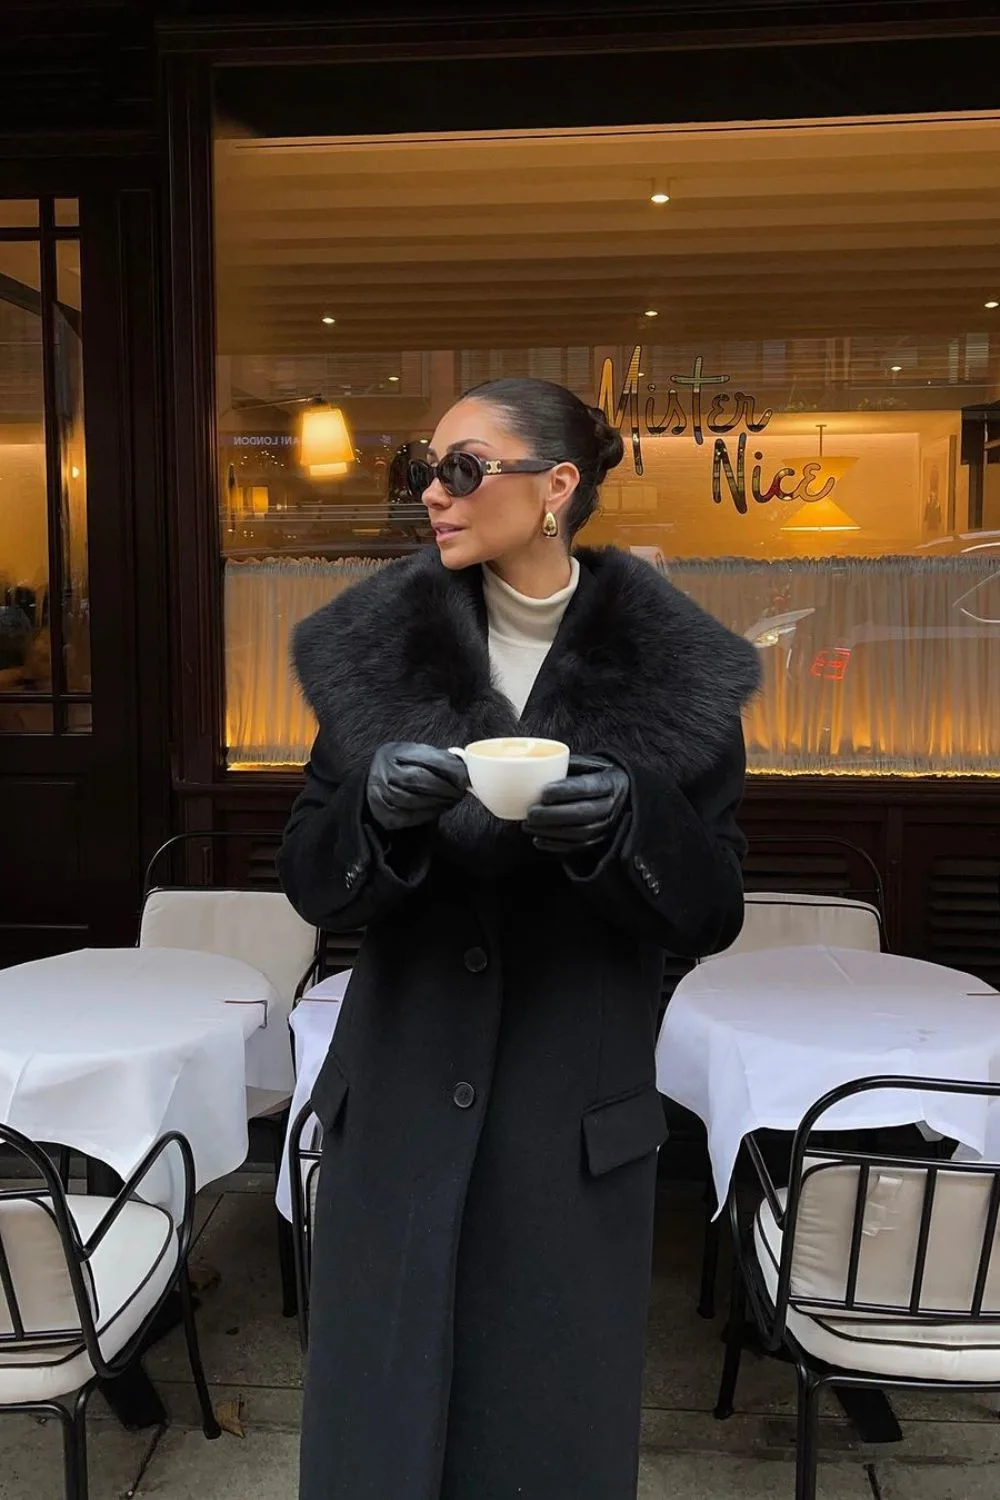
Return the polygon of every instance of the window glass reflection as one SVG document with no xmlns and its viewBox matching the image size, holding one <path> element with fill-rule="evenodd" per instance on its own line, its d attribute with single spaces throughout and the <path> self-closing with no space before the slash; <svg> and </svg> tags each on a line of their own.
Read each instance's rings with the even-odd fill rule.
<svg viewBox="0 0 1000 1500">
<path fill-rule="evenodd" d="M 427 441 L 439 416 L 465 389 L 492 378 L 529 375 L 566 384 L 621 426 L 627 449 L 581 542 L 635 549 L 759 648 L 767 685 L 747 719 L 751 767 L 780 773 L 1000 774 L 1000 626 L 987 608 L 999 570 L 1000 308 L 1000 291 L 982 281 L 999 248 L 993 210 L 996 120 L 753 129 L 644 130 L 495 138 L 270 141 L 221 121 L 216 148 L 220 538 L 226 561 L 228 752 L 231 766 L 300 761 L 308 747 L 312 721 L 285 685 L 288 633 L 295 621 L 382 562 L 427 542 L 424 512 L 407 492 L 399 455 Z M 304 443 L 306 414 L 317 400 L 328 415 L 329 454 Z M 655 203 L 651 183 L 669 178 L 669 202 Z"/>
<path fill-rule="evenodd" d="M 16 200 L 0 198 L 0 229 L 9 228 L 37 228 L 39 221 L 39 208 L 37 200 Z"/>
<path fill-rule="evenodd" d="M 43 381 L 43 330 L 41 314 L 39 245 L 32 242 L 0 242 L 0 694 L 47 692 L 51 690 L 51 666 L 48 630 L 48 541 Z M 22 710 L 1 704 L 0 728 L 43 733 L 51 722 L 39 724 L 46 712 L 33 709 L 32 727 L 24 728 Z"/>
<path fill-rule="evenodd" d="M 69 240 L 56 243 L 57 277 L 57 302 L 54 318 L 54 346 L 61 497 L 62 583 L 62 627 L 66 688 L 72 692 L 89 692 L 91 683 L 90 662 L 86 463 L 84 429 L 80 248 L 79 241 Z"/>
</svg>

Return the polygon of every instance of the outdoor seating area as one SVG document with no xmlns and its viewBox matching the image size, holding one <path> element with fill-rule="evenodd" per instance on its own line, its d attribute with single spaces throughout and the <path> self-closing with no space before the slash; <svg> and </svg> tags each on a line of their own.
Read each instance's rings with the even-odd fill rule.
<svg viewBox="0 0 1000 1500">
<path fill-rule="evenodd" d="M 657 1052 L 659 1092 L 705 1125 L 709 1178 L 702 1181 L 672 1144 L 661 1153 L 652 1305 L 649 1319 L 641 1496 L 714 1495 L 973 1497 L 1000 1442 L 999 1265 L 993 1265 L 1000 1214 L 1000 995 L 967 975 L 885 952 L 881 877 L 861 859 L 869 889 L 749 891 L 745 931 L 728 952 L 690 968 L 666 1006 Z M 59 1464 L 69 1500 L 127 1494 L 252 1496 L 293 1493 L 303 1356 L 309 1338 L 310 1247 L 322 1134 L 308 1102 L 346 999 L 351 970 L 328 973 L 325 945 L 278 891 L 209 885 L 224 838 L 173 839 L 152 864 L 136 948 L 81 951 L 0 971 L 0 1180 L 0 1494 L 8 1500 L 60 1493 Z"/>
<path fill-rule="evenodd" d="M 144 1363 L 173 1418 L 169 1431 L 125 1432 L 97 1394 L 88 1413 L 92 1500 L 115 1500 L 131 1494 L 165 1500 L 269 1500 L 296 1493 L 302 1361 L 294 1322 L 281 1318 L 271 1231 L 273 1180 L 269 1173 L 241 1173 L 202 1193 L 198 1199 L 192 1261 L 195 1281 L 212 1283 L 198 1295 L 198 1333 L 215 1405 L 228 1429 L 217 1442 L 205 1442 L 181 1331 L 177 1329 L 151 1351 Z M 741 1370 L 735 1417 L 724 1423 L 713 1418 L 722 1360 L 724 1316 L 707 1325 L 696 1313 L 702 1210 L 700 1189 L 669 1183 L 660 1190 L 653 1295 L 647 1342 L 640 1500 L 784 1500 L 794 1495 L 795 1379 L 793 1368 L 750 1351 Z M 865 1447 L 832 1397 L 824 1396 L 820 1412 L 821 1497 L 832 1500 L 988 1500 L 994 1493 L 1000 1434 L 995 1401 L 978 1395 L 927 1396 L 917 1392 L 892 1397 L 903 1426 L 902 1443 Z M 0 1453 L 4 1500 L 34 1500 L 61 1494 L 61 1448 L 55 1423 L 0 1416 Z"/>
</svg>

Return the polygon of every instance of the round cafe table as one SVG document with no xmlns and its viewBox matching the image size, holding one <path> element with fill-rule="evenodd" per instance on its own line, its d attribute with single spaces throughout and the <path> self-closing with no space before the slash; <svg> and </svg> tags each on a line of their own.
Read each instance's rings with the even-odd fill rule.
<svg viewBox="0 0 1000 1500">
<path fill-rule="evenodd" d="M 760 1128 L 794 1132 L 809 1107 L 831 1089 L 850 1081 L 878 1074 L 988 1082 L 1000 1080 L 1000 994 L 964 973 L 895 955 L 859 950 L 817 946 L 763 950 L 707 960 L 683 978 L 668 1006 L 657 1045 L 657 1083 L 661 1092 L 696 1113 L 705 1123 L 718 1204 L 724 1205 L 742 1139 Z M 994 1155 L 994 1114 L 986 1099 L 888 1090 L 845 1101 L 822 1119 L 823 1130 L 855 1130 L 923 1123 L 978 1155 Z"/>
<path fill-rule="evenodd" d="M 743 1137 L 763 1127 L 793 1133 L 812 1104 L 834 1087 L 871 1075 L 897 1075 L 973 1081 L 1000 1081 L 1000 995 L 964 973 L 893 955 L 861 950 L 814 946 L 723 955 L 700 964 L 680 982 L 667 1009 L 657 1045 L 657 1083 L 661 1092 L 693 1111 L 705 1124 L 718 1205 L 725 1205 Z M 980 1098 L 882 1090 L 845 1101 L 822 1119 L 823 1130 L 855 1130 L 925 1123 L 944 1136 L 959 1140 L 970 1154 L 997 1158 L 996 1108 Z M 837 1397 L 864 1442 L 896 1442 L 903 1436 L 886 1398 L 880 1394 L 840 1389 Z"/>
<path fill-rule="evenodd" d="M 71 1147 L 87 1156 L 90 1190 L 114 1196 L 120 1178 L 128 1177 L 157 1139 L 170 1130 L 180 1131 L 191 1143 L 198 1187 L 240 1166 L 248 1145 L 246 1101 L 247 1046 L 264 1026 L 279 997 L 265 976 L 240 960 L 200 951 L 149 948 L 80 950 L 0 971 L 0 1120 L 32 1139 Z M 138 1357 L 126 1372 L 102 1387 L 107 1400 L 126 1427 L 136 1430 L 164 1423 L 166 1412 Z M 170 1207 L 177 1201 L 169 1154 L 146 1179 L 143 1194 Z"/>
<path fill-rule="evenodd" d="M 327 978 L 311 988 L 291 1013 L 289 1024 L 292 1030 L 295 1065 L 295 1085 L 276 1191 L 276 1200 L 279 1211 L 288 1220 L 292 1219 L 291 1192 L 291 1164 L 289 1158 L 289 1141 L 299 1114 L 308 1102 L 331 1043 L 351 977 L 351 969 Z"/>
<path fill-rule="evenodd" d="M 238 1167 L 245 1158 L 248 1143 L 246 1108 L 246 1047 L 279 998 L 265 976 L 240 959 L 175 948 L 83 949 L 0 971 L 0 1120 L 28 1137 L 73 1148 L 126 1178 L 161 1134 L 178 1130 L 191 1142 L 199 1188 Z"/>
</svg>

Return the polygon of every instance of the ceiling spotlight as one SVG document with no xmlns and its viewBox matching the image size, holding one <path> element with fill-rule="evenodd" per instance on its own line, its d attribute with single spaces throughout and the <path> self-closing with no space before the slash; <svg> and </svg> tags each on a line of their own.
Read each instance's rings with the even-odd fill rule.
<svg viewBox="0 0 1000 1500">
<path fill-rule="evenodd" d="M 900 373 L 903 367 L 899 365 L 894 365 L 890 367 L 892 373 Z"/>
<path fill-rule="evenodd" d="M 985 301 L 984 307 L 990 310 L 994 310 L 1000 307 L 1000 301 L 993 299 Z"/>
<path fill-rule="evenodd" d="M 645 317 L 650 319 L 658 317 L 658 311 L 654 309 L 647 309 L 644 314 Z"/>
<path fill-rule="evenodd" d="M 400 381 L 400 377 L 397 375 L 392 375 L 388 377 L 390 383 L 397 383 Z"/>
<path fill-rule="evenodd" d="M 329 315 L 324 315 L 321 320 L 324 325 L 335 325 L 336 319 Z"/>
<path fill-rule="evenodd" d="M 670 202 L 670 195 L 663 191 L 654 191 L 651 195 L 650 201 L 656 205 L 663 205 Z"/>
</svg>

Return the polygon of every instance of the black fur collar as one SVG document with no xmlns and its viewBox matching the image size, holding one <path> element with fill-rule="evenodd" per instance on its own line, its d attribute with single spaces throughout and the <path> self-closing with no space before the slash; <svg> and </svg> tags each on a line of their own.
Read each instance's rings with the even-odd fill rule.
<svg viewBox="0 0 1000 1500">
<path fill-rule="evenodd" d="M 346 591 L 297 627 L 294 643 L 295 664 L 302 687 L 344 771 L 366 763 L 385 740 L 408 740 L 448 747 L 487 737 L 526 733 L 565 740 L 577 752 L 607 755 L 623 765 L 667 773 L 682 784 L 692 782 L 729 748 L 734 718 L 758 686 L 759 670 L 756 650 L 715 620 L 643 561 L 611 548 L 579 551 L 581 581 L 521 718 L 491 682 L 480 569 L 449 573 L 431 548 L 390 566 Z M 493 819 L 469 799 L 445 821 L 461 845 L 477 844 Z"/>
</svg>

